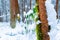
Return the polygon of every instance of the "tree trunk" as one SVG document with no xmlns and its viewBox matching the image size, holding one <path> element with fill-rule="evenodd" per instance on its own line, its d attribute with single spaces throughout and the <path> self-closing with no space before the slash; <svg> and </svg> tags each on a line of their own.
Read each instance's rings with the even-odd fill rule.
<svg viewBox="0 0 60 40">
<path fill-rule="evenodd" d="M 58 0 L 56 0 L 56 7 L 57 17 L 58 19 Z"/>
<path fill-rule="evenodd" d="M 18 0 L 10 0 L 10 16 L 11 14 L 10 19 L 10 24 L 12 28 L 15 28 L 16 24 L 17 13 L 18 15 L 19 13 L 19 11 Z"/>
<path fill-rule="evenodd" d="M 30 10 L 31 8 L 31 4 L 32 0 L 30 0 Z"/>
<path fill-rule="evenodd" d="M 42 27 L 41 25 L 41 27 L 43 38 L 42 40 L 50 40 L 48 33 L 48 23 L 46 11 L 45 2 L 47 0 L 39 0 L 38 3 L 39 1 L 38 5 L 39 3 L 39 14 Z"/>
</svg>

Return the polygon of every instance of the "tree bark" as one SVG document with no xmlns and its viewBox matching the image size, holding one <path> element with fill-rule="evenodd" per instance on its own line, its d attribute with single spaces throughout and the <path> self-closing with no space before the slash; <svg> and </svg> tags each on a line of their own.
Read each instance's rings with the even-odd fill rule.
<svg viewBox="0 0 60 40">
<path fill-rule="evenodd" d="M 58 19 L 58 0 L 56 0 L 56 7 L 57 17 Z"/>
<path fill-rule="evenodd" d="M 30 10 L 31 8 L 31 4 L 32 0 L 30 0 Z"/>
<path fill-rule="evenodd" d="M 17 13 L 18 15 L 20 13 L 18 4 L 18 0 L 10 0 L 10 16 L 11 14 L 10 19 L 10 24 L 12 28 L 15 28 L 16 24 Z"/>
<path fill-rule="evenodd" d="M 50 40 L 48 33 L 48 23 L 46 11 L 45 2 L 47 0 L 39 0 L 38 3 L 39 1 L 38 5 L 39 3 L 39 15 L 42 27 L 41 25 L 41 27 L 43 38 L 42 40 Z"/>
</svg>

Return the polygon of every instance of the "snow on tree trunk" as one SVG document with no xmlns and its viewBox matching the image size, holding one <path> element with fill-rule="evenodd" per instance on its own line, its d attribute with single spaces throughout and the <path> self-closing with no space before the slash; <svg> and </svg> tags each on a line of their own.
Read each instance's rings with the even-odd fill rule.
<svg viewBox="0 0 60 40">
<path fill-rule="evenodd" d="M 48 33 L 48 24 L 46 11 L 45 2 L 47 0 L 40 0 L 38 1 L 39 3 L 39 13 L 41 24 L 42 25 L 41 28 L 42 33 L 43 37 L 42 40 L 50 40 Z"/>
<path fill-rule="evenodd" d="M 10 0 L 10 24 L 12 28 L 15 28 L 16 24 L 16 18 L 19 16 L 16 16 L 20 13 L 19 12 L 18 0 Z M 18 19 L 19 19 L 19 18 L 18 17 Z"/>
</svg>

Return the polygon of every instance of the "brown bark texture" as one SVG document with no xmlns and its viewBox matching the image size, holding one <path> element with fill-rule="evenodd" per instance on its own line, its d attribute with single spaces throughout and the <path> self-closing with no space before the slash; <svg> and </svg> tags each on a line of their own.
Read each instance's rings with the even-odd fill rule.
<svg viewBox="0 0 60 40">
<path fill-rule="evenodd" d="M 40 20 L 42 24 L 41 28 L 43 36 L 43 39 L 41 40 L 50 40 L 48 33 L 48 23 L 46 11 L 45 2 L 47 0 L 40 0 L 38 1 L 39 3 L 39 14 Z"/>
<path fill-rule="evenodd" d="M 18 14 L 20 13 L 18 4 L 18 0 L 10 0 L 10 20 L 11 24 L 10 22 L 11 25 L 15 25 L 16 21 L 17 15 Z"/>
<path fill-rule="evenodd" d="M 56 0 L 56 5 L 55 8 L 56 6 L 57 17 L 58 19 L 58 0 Z"/>
</svg>

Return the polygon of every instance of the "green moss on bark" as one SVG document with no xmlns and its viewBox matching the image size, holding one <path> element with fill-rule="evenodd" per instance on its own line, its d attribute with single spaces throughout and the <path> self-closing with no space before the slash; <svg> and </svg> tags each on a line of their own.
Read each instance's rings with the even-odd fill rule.
<svg viewBox="0 0 60 40">
<path fill-rule="evenodd" d="M 41 24 L 37 24 L 36 27 L 36 34 L 37 40 L 42 40 L 42 33 L 41 28 Z"/>
</svg>

